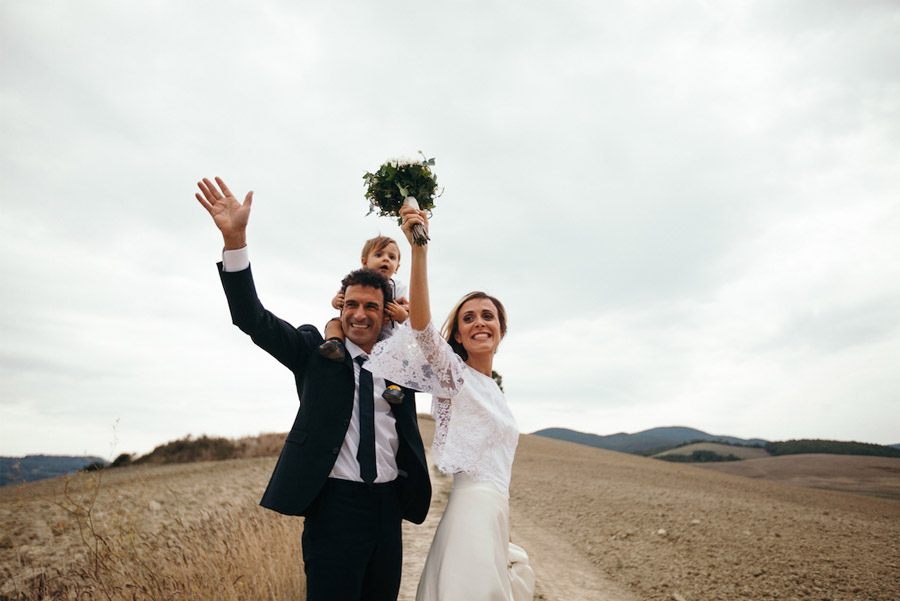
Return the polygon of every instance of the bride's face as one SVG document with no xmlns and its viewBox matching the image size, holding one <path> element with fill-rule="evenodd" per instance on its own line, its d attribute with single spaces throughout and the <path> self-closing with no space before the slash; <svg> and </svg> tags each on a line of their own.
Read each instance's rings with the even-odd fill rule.
<svg viewBox="0 0 900 601">
<path fill-rule="evenodd" d="M 464 303 L 460 309 L 457 318 L 457 331 L 454 339 L 461 344 L 469 355 L 488 353 L 495 353 L 502 337 L 497 308 L 491 300 L 486 298 L 475 298 Z"/>
</svg>

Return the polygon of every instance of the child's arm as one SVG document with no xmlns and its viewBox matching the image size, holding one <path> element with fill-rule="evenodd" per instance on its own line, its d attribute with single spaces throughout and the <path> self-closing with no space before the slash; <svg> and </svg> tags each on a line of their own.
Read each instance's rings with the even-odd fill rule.
<svg viewBox="0 0 900 601">
<path fill-rule="evenodd" d="M 339 291 L 332 300 L 332 307 L 338 310 L 342 309 L 344 302 L 344 294 Z"/>
</svg>

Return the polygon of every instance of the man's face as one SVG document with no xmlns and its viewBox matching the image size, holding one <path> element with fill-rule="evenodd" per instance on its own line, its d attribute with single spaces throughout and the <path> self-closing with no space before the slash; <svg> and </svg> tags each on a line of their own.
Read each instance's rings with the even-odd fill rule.
<svg viewBox="0 0 900 601">
<path fill-rule="evenodd" d="M 367 353 L 371 351 L 381 332 L 385 318 L 383 293 L 381 289 L 368 286 L 352 285 L 347 287 L 344 293 L 344 302 L 340 318 L 345 336 Z"/>
</svg>

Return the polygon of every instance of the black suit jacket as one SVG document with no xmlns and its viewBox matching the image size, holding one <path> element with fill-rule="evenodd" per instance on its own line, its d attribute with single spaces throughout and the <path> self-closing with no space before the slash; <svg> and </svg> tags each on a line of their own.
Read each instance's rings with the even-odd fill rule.
<svg viewBox="0 0 900 601">
<path fill-rule="evenodd" d="M 354 382 L 353 367 L 349 354 L 343 364 L 323 358 L 316 351 L 324 339 L 314 326 L 306 325 L 296 328 L 265 309 L 257 296 L 250 268 L 237 272 L 225 272 L 219 262 L 219 274 L 226 294 L 233 323 L 250 336 L 253 341 L 293 372 L 300 401 L 299 409 L 261 502 L 264 507 L 289 515 L 306 515 L 332 470 L 350 422 L 354 399 Z M 402 404 L 392 405 L 399 441 L 397 456 L 400 498 L 403 518 L 416 523 L 424 521 L 430 503 L 431 488 L 422 440 L 417 425 L 414 392 L 406 388 Z"/>
</svg>

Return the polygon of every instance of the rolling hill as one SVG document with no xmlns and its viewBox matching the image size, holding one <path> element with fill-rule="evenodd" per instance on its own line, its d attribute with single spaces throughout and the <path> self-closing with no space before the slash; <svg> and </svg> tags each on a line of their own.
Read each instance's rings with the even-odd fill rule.
<svg viewBox="0 0 900 601">
<path fill-rule="evenodd" d="M 98 462 L 105 463 L 102 458 L 91 456 L 65 456 L 43 455 L 29 455 L 22 457 L 0 457 L 0 486 L 17 483 L 30 482 L 67 474 L 75 472 L 90 464 Z"/>
<path fill-rule="evenodd" d="M 679 426 L 654 428 L 635 433 L 618 433 L 605 436 L 581 432 L 564 428 L 549 428 L 534 432 L 535 435 L 578 443 L 605 449 L 641 455 L 652 455 L 690 442 L 703 441 L 712 441 L 744 446 L 763 445 L 768 441 L 759 438 L 747 439 L 724 435 L 713 435 L 694 428 Z"/>
<path fill-rule="evenodd" d="M 733 455 L 740 459 L 750 459 L 770 456 L 764 448 L 752 446 L 730 445 L 714 442 L 703 442 L 684 445 L 653 455 L 654 458 L 660 458 L 675 455 L 690 455 L 696 451 L 709 451 L 721 456 Z"/>
</svg>

